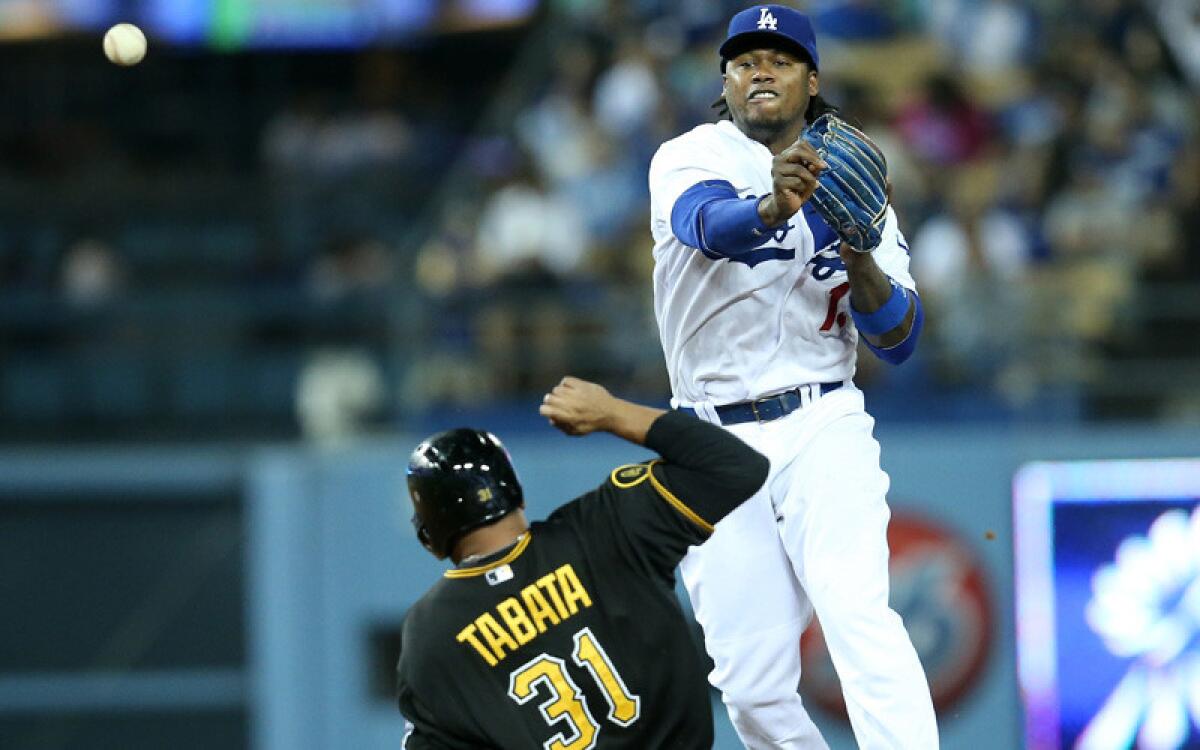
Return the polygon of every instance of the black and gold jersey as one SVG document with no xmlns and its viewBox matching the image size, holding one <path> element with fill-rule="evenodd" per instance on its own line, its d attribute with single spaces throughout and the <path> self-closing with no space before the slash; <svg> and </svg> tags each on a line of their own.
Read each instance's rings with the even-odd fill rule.
<svg viewBox="0 0 1200 750">
<path fill-rule="evenodd" d="M 399 704 L 410 726 L 405 745 L 409 750 L 478 748 L 581 750 L 592 748 L 709 748 L 712 743 L 712 719 L 704 668 L 674 592 L 674 569 L 689 547 L 706 539 L 716 521 L 757 490 L 766 474 L 766 460 L 724 431 L 693 419 L 673 414 L 658 418 L 646 442 L 669 459 L 619 467 L 596 489 L 564 505 L 543 522 L 536 522 L 513 546 L 471 566 L 452 569 L 409 611 L 404 624 L 399 669 Z M 740 462 L 740 468 L 708 469 L 705 462 Z"/>
</svg>

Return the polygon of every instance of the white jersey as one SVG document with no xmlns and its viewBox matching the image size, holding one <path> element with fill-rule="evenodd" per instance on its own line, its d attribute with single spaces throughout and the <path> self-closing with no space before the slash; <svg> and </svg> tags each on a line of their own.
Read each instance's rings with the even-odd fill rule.
<svg viewBox="0 0 1200 750">
<path fill-rule="evenodd" d="M 840 240 L 808 204 L 765 243 L 735 260 L 712 257 L 683 243 L 672 233 L 671 210 L 681 194 L 701 181 L 728 181 L 742 198 L 770 194 L 772 155 L 767 147 L 747 137 L 732 123 L 725 120 L 700 126 L 662 145 L 651 163 L 649 178 L 655 265 L 654 286 L 655 311 L 676 406 L 721 405 L 758 398 L 806 384 L 849 380 L 854 375 L 858 335 L 849 312 L 847 273 L 838 253 Z M 915 292 L 906 244 L 890 205 L 881 244 L 873 253 L 877 264 L 897 283 Z"/>
</svg>

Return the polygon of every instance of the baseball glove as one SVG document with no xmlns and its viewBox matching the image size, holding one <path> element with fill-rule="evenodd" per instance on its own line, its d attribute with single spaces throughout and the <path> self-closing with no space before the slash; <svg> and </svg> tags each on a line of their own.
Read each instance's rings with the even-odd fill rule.
<svg viewBox="0 0 1200 750">
<path fill-rule="evenodd" d="M 842 240 L 859 252 L 871 252 L 879 245 L 889 199 L 887 192 L 887 167 L 884 155 L 867 136 L 834 113 L 828 113 L 819 117 L 803 131 L 801 137 L 813 147 L 828 166 L 819 176 L 819 184 L 811 199 L 815 209 Z"/>
</svg>

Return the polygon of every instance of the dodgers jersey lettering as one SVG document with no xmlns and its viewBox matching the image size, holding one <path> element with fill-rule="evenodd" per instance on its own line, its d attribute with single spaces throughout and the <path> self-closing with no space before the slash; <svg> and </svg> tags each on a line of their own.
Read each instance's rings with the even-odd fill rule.
<svg viewBox="0 0 1200 750">
<path fill-rule="evenodd" d="M 656 313 L 675 405 L 728 404 L 762 397 L 804 384 L 847 380 L 854 375 L 858 334 L 849 312 L 847 273 L 838 253 L 840 242 L 830 228 L 807 205 L 743 259 L 716 258 L 681 242 L 672 231 L 671 214 L 677 198 L 698 183 L 723 181 L 731 183 L 742 199 L 770 194 L 772 155 L 767 147 L 747 137 L 729 120 L 700 126 L 662 145 L 652 160 L 649 176 L 652 233 L 655 241 L 654 293 Z M 911 291 L 917 290 L 909 271 L 907 244 L 889 205 L 881 244 L 874 252 L 875 261 L 892 280 Z"/>
</svg>

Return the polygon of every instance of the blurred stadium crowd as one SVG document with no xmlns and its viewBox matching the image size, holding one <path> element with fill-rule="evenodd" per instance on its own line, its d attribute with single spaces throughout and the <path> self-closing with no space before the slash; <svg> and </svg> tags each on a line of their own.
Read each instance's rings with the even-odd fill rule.
<svg viewBox="0 0 1200 750">
<path fill-rule="evenodd" d="M 431 411 L 527 401 L 565 372 L 594 378 L 629 396 L 663 403 L 669 395 L 651 308 L 647 168 L 657 144 L 717 114 L 709 107 L 721 90 L 716 49 L 728 17 L 747 3 L 718 0 L 555 0 L 527 28 L 434 40 L 404 51 L 377 49 L 342 55 L 161 56 L 132 71 L 97 70 L 92 48 L 0 50 L 0 77 L 22 104 L 0 115 L 0 351 L 0 437 L 341 435 L 376 424 L 418 421 Z M 897 210 L 913 250 L 913 270 L 929 311 L 924 341 L 912 363 L 894 370 L 860 358 L 860 381 L 883 419 L 1200 419 L 1200 225 L 1200 19 L 1186 2 L 1126 0 L 812 0 L 826 98 L 863 123 L 889 156 Z"/>
</svg>

